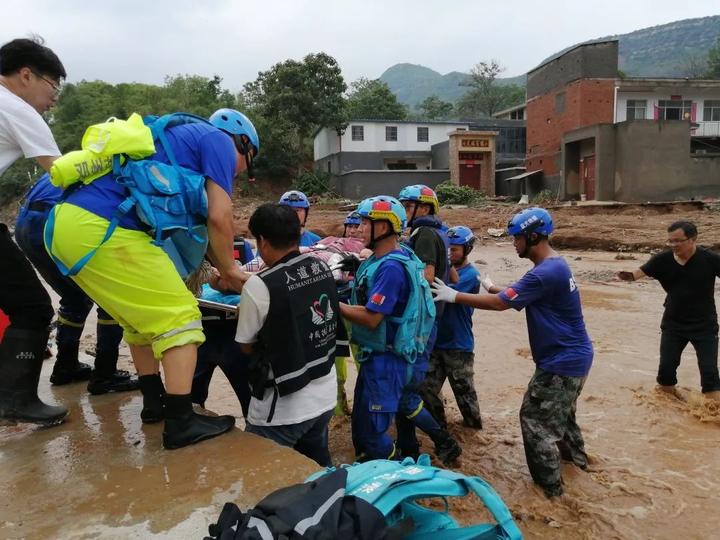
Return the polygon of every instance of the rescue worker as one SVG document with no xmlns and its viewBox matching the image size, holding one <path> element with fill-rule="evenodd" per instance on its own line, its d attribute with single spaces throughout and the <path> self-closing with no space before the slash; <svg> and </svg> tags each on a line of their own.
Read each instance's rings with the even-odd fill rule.
<svg viewBox="0 0 720 540">
<path fill-rule="evenodd" d="M 266 269 L 248 279 L 244 286 L 238 309 L 238 321 L 236 339 L 244 353 L 250 357 L 248 369 L 252 395 L 246 423 L 246 431 L 268 438 L 284 446 L 291 447 L 323 466 L 331 466 L 328 444 L 328 426 L 336 404 L 337 388 L 335 368 L 336 339 L 339 320 L 339 309 L 334 278 L 327 264 L 307 253 L 301 255 L 299 248 L 301 225 L 296 213 L 286 205 L 267 203 L 257 208 L 249 220 L 248 227 L 256 240 L 258 252 L 267 265 Z"/>
<path fill-rule="evenodd" d="M 344 227 L 343 232 L 343 237 L 357 238 L 361 238 L 359 231 L 359 227 L 361 222 L 361 218 L 357 211 L 351 211 L 346 217 L 343 223 Z"/>
<path fill-rule="evenodd" d="M 283 193 L 279 200 L 279 204 L 291 207 L 297 214 L 301 224 L 301 230 L 300 247 L 309 247 L 318 242 L 322 238 L 311 231 L 306 230 L 305 227 L 310 208 L 309 199 L 302 191 L 293 190 Z"/>
<path fill-rule="evenodd" d="M 504 289 L 494 285 L 486 279 L 481 282 L 490 294 L 470 294 L 457 291 L 437 279 L 434 286 L 435 300 L 467 305 L 477 309 L 501 311 L 511 308 L 518 310 L 526 309 L 526 314 L 531 351 L 536 367 L 525 394 L 520 412 L 520 421 L 527 463 L 534 482 L 540 486 L 549 498 L 563 494 L 560 466 L 561 457 L 586 470 L 588 462 L 581 430 L 576 421 L 577 400 L 585 383 L 593 358 L 593 348 L 585 327 L 578 288 L 567 262 L 550 246 L 549 237 L 554 228 L 551 215 L 544 209 L 535 207 L 520 211 L 509 221 L 507 231 L 514 239 L 514 246 L 519 257 L 529 259 L 535 265 L 519 281 Z"/>
<path fill-rule="evenodd" d="M 408 186 L 402 189 L 398 198 L 407 212 L 410 235 L 406 243 L 425 265 L 424 276 L 430 286 L 437 276 L 447 282 L 450 269 L 448 258 L 449 246 L 442 221 L 438 218 L 439 210 L 439 203 L 436 193 L 427 186 L 419 184 Z M 442 428 L 431 414 L 424 414 L 424 403 L 421 396 L 421 389 L 429 367 L 429 357 L 434 347 L 437 334 L 437 320 L 430 337 L 425 352 L 417 360 L 413 367 L 413 376 L 404 389 L 400 407 L 401 414 L 396 418 L 398 434 L 398 444 L 403 455 L 415 457 L 419 456 L 420 446 L 414 429 L 418 427 L 432 438 L 435 443 L 437 456 L 445 463 L 450 463 L 460 456 L 462 450 L 446 429 Z M 436 306 L 436 317 L 442 316 L 444 304 L 439 302 Z"/>
<path fill-rule="evenodd" d="M 391 197 L 380 196 L 364 200 L 359 205 L 357 211 L 361 218 L 359 231 L 366 245 L 374 254 L 367 261 L 379 261 L 374 267 L 374 274 L 358 284 L 359 272 L 356 276 L 352 306 L 341 302 L 340 307 L 343 318 L 352 324 L 351 340 L 358 345 L 357 360 L 360 366 L 354 392 L 354 401 L 352 411 L 352 439 L 358 461 L 374 459 L 400 459 L 394 443 L 387 432 L 399 408 L 400 397 L 407 378 L 408 363 L 391 349 L 398 325 L 392 319 L 402 317 L 410 296 L 411 280 L 403 265 L 403 261 L 387 257 L 391 255 L 409 260 L 410 256 L 401 249 L 399 238 L 406 226 L 406 213 L 399 201 Z M 367 342 L 361 328 L 380 334 L 387 344 L 386 350 L 374 352 Z"/>
<path fill-rule="evenodd" d="M 166 449 L 180 448 L 225 433 L 233 428 L 235 420 L 232 416 L 203 416 L 192 412 L 191 388 L 198 347 L 204 340 L 199 309 L 195 298 L 187 288 L 169 254 L 159 246 L 150 242 L 147 229 L 136 212 L 123 214 L 114 232 L 108 237 L 109 224 L 117 221 L 119 207 L 128 197 L 128 188 L 117 182 L 112 172 L 86 184 L 74 184 L 65 200 L 53 209 L 54 237 L 45 245 L 56 261 L 69 268 L 86 259 L 88 249 L 100 246 L 73 279 L 92 299 L 121 324 L 139 376 L 143 400 L 142 421 L 148 423 L 164 420 L 163 444 Z M 163 132 L 170 150 L 163 143 L 151 158 L 158 162 L 170 164 L 174 161 L 185 169 L 203 176 L 207 201 L 208 255 L 219 274 L 217 285 L 224 290 L 240 290 L 248 276 L 240 271 L 233 257 L 232 181 L 235 176 L 251 167 L 253 158 L 259 150 L 259 140 L 253 124 L 241 112 L 221 108 L 210 117 L 211 125 L 200 122 L 182 123 L 168 128 Z M 163 365 L 164 386 L 159 374 L 160 359 Z"/>
<path fill-rule="evenodd" d="M 79 360 L 80 340 L 86 320 L 94 303 L 70 278 L 63 276 L 46 251 L 43 239 L 43 233 L 49 212 L 62 197 L 62 190 L 52 185 L 47 172 L 31 188 L 25 198 L 16 222 L 15 237 L 18 244 L 48 285 L 60 296 L 60 305 L 57 316 L 57 357 L 50 379 L 50 383 L 57 386 L 90 379 L 86 387 L 91 395 L 98 395 L 112 392 L 138 390 L 138 378 L 123 370 L 117 370 L 118 351 L 122 336 L 122 330 L 116 321 L 99 306 L 97 310 L 96 341 L 94 369 Z"/>
<path fill-rule="evenodd" d="M 479 404 L 474 382 L 474 339 L 472 323 L 472 307 L 454 304 L 448 304 L 439 318 L 436 343 L 430 357 L 429 370 L 425 380 L 423 395 L 426 405 L 442 427 L 447 428 L 447 421 L 440 391 L 448 378 L 465 426 L 482 429 Z M 450 247 L 450 261 L 458 275 L 458 282 L 450 285 L 456 291 L 471 294 L 478 294 L 480 285 L 480 274 L 468 260 L 468 254 L 472 251 L 476 238 L 471 230 L 464 226 L 454 226 L 447 231 Z"/>
<path fill-rule="evenodd" d="M 0 309 L 12 320 L 0 344 L 0 419 L 50 425 L 62 422 L 67 414 L 67 408 L 45 404 L 37 397 L 37 389 L 49 333 L 49 326 L 54 314 L 50 298 L 28 260 L 13 241 L 5 223 L 0 223 Z M 43 45 L 41 39 L 15 39 L 0 47 L 0 177 L 19 157 L 34 158 L 41 167 L 48 171 L 60 153 L 49 127 L 41 115 L 50 109 L 57 101 L 62 81 L 66 76 L 65 68 L 55 53 Z"/>
</svg>

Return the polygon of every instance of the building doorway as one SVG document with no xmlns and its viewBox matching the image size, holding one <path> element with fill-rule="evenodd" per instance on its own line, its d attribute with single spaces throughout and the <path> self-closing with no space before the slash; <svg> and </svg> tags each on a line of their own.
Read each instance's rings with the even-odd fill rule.
<svg viewBox="0 0 720 540">
<path fill-rule="evenodd" d="M 476 190 L 480 190 L 481 184 L 481 166 L 472 164 L 460 164 L 460 185 L 468 186 Z"/>
<path fill-rule="evenodd" d="M 581 161 L 581 177 L 583 180 L 584 193 L 588 200 L 595 200 L 595 164 L 596 160 L 595 155 L 590 155 L 585 157 Z"/>
</svg>

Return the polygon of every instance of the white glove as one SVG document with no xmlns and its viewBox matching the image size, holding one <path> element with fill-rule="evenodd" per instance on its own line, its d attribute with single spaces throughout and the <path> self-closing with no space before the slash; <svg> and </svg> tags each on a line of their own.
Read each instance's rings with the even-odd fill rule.
<svg viewBox="0 0 720 540">
<path fill-rule="evenodd" d="M 478 275 L 478 279 L 480 283 L 480 285 L 487 291 L 491 290 L 489 289 L 495 286 L 489 275 L 482 278 Z"/>
<path fill-rule="evenodd" d="M 433 295 L 433 300 L 436 302 L 443 302 L 454 303 L 458 292 L 452 288 L 448 286 L 440 279 L 436 277 L 431 287 L 431 291 Z"/>
</svg>

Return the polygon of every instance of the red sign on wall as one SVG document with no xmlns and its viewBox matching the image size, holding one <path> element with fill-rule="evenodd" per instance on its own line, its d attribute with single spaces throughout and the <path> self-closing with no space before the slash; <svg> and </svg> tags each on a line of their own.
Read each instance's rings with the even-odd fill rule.
<svg viewBox="0 0 720 540">
<path fill-rule="evenodd" d="M 478 147 L 485 148 L 489 147 L 489 141 L 486 139 L 461 139 L 461 147 Z"/>
</svg>

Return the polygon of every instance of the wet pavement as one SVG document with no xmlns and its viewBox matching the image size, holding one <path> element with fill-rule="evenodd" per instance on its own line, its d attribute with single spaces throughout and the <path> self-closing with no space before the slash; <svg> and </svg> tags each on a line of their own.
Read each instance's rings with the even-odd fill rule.
<svg viewBox="0 0 720 540">
<path fill-rule="evenodd" d="M 0 426 L 0 538 L 202 538 L 226 501 L 236 502 L 241 508 L 251 506 L 277 488 L 301 481 L 318 468 L 316 464 L 291 450 L 237 428 L 229 434 L 183 449 L 168 451 L 161 449 L 162 423 L 144 426 L 139 419 L 143 401 L 139 392 L 90 396 L 82 383 L 56 388 L 49 388 L 48 379 L 54 360 L 47 360 L 44 365 L 40 389 L 43 399 L 65 405 L 70 409 L 69 420 L 60 426 L 41 428 L 29 425 Z M 218 374 L 211 390 L 216 397 L 209 402 L 223 413 L 239 414 L 239 406 L 222 375 Z"/>
</svg>

